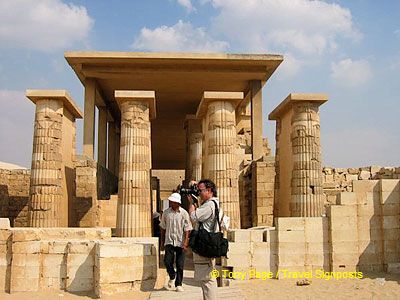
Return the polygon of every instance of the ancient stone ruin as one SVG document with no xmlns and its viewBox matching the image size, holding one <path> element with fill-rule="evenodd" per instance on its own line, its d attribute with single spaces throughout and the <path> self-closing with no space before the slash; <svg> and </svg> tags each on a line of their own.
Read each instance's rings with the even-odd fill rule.
<svg viewBox="0 0 400 300">
<path fill-rule="evenodd" d="M 36 106 L 31 170 L 0 170 L 0 291 L 12 293 L 20 291 L 63 290 L 74 292 L 94 292 L 98 296 L 154 286 L 164 279 L 159 267 L 158 239 L 152 236 L 152 213 L 166 209 L 164 198 L 179 184 L 187 185 L 189 181 L 210 178 L 217 184 L 221 207 L 231 219 L 229 256 L 219 261 L 219 267 L 234 270 L 272 272 L 276 278 L 285 271 L 323 271 L 400 272 L 400 168 L 374 166 L 341 168 L 323 167 L 321 159 L 320 124 L 319 111 L 328 99 L 328 95 L 292 93 L 269 114 L 269 120 L 276 120 L 276 152 L 272 157 L 267 140 L 262 138 L 262 88 L 284 59 L 279 55 L 97 52 L 66 52 L 64 56 L 85 88 L 83 113 L 65 90 L 26 90 L 26 97 Z M 76 119 L 83 118 L 83 154 L 76 153 Z"/>
</svg>

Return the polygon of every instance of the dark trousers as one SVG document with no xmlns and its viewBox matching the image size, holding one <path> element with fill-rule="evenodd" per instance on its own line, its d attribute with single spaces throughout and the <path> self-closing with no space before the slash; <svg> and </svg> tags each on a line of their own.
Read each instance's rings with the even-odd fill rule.
<svg viewBox="0 0 400 300">
<path fill-rule="evenodd" d="M 165 264 L 168 274 L 171 280 L 176 279 L 175 282 L 175 287 L 180 286 L 182 285 L 185 254 L 183 248 L 179 247 L 175 247 L 171 245 L 166 245 L 165 248 L 164 264 Z M 175 273 L 174 265 L 174 261 L 175 260 L 176 267 L 176 271 Z M 176 256 L 176 261 L 175 258 L 175 254 Z"/>
</svg>

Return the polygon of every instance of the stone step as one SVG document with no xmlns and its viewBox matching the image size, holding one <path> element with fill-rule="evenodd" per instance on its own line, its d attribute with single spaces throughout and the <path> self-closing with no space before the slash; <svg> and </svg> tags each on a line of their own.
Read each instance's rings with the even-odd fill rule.
<svg viewBox="0 0 400 300">
<path fill-rule="evenodd" d="M 162 300 L 171 299 L 177 299 L 179 296 L 179 299 L 196 300 L 203 300 L 202 291 L 200 287 L 196 287 L 190 286 L 183 284 L 184 292 L 180 292 L 165 290 L 156 291 L 151 293 L 149 299 L 164 299 Z M 218 287 L 217 290 L 217 299 L 243 299 L 244 297 L 242 294 L 240 289 L 231 287 Z"/>
<path fill-rule="evenodd" d="M 162 290 L 158 290 L 151 293 L 149 299 L 164 299 L 162 300 L 174 299 L 201 300 L 203 299 L 202 294 L 202 290 L 198 282 L 194 281 L 194 271 L 185 269 L 184 272 L 183 286 L 184 292 L 179 292 L 179 293 L 174 290 L 168 290 L 164 287 Z M 241 292 L 239 288 L 233 287 L 217 287 L 217 299 L 243 299 L 244 297 Z"/>
</svg>

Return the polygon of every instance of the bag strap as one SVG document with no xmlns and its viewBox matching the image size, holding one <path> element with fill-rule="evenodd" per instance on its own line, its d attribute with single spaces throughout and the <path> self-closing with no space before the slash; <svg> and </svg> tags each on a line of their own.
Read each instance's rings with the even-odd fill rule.
<svg viewBox="0 0 400 300">
<path fill-rule="evenodd" d="M 217 204 L 215 200 L 211 200 L 214 202 L 216 215 L 215 217 L 216 217 L 219 228 L 219 232 L 221 232 L 221 226 L 219 218 L 219 209 Z"/>
<path fill-rule="evenodd" d="M 198 230 L 199 228 L 199 230 L 203 228 L 203 223 L 202 222 L 198 222 L 199 224 Z"/>
</svg>

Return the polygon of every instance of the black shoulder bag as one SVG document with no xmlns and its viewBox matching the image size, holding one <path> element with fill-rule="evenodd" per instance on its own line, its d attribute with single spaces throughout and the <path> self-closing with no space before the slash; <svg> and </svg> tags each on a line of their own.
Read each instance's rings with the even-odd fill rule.
<svg viewBox="0 0 400 300">
<path fill-rule="evenodd" d="M 189 241 L 189 245 L 193 252 L 205 257 L 212 258 L 226 256 L 229 248 L 227 239 L 223 237 L 223 233 L 221 231 L 221 227 L 219 217 L 219 210 L 215 200 L 211 200 L 214 202 L 215 208 L 216 217 L 218 224 L 219 228 L 219 232 L 209 232 L 203 228 L 203 224 L 199 222 L 199 230 L 191 230 Z"/>
</svg>

